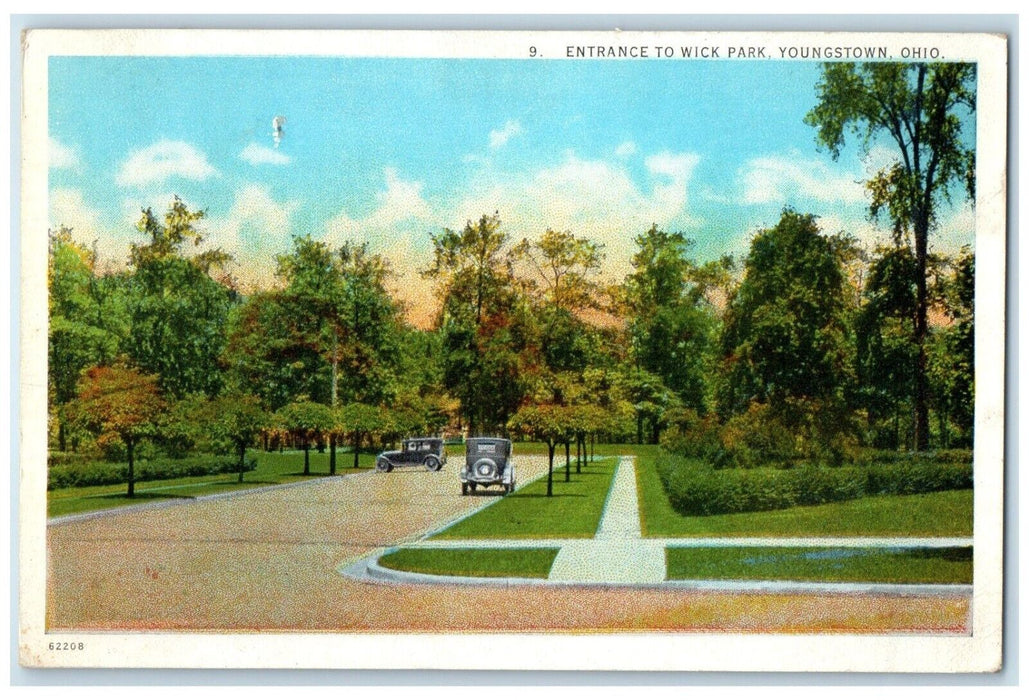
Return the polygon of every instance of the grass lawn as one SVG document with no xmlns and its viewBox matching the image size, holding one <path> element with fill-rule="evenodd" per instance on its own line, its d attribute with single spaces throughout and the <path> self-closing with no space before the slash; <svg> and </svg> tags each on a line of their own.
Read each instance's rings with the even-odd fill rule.
<svg viewBox="0 0 1029 700">
<path fill-rule="evenodd" d="M 553 497 L 546 497 L 546 476 L 520 488 L 512 494 L 496 500 L 493 504 L 436 535 L 433 539 L 494 538 L 507 538 L 592 537 L 598 526 L 618 460 L 614 458 L 604 458 L 585 465 L 581 474 L 576 474 L 573 465 L 570 482 L 565 482 L 563 464 L 559 471 L 555 457 Z"/>
<path fill-rule="evenodd" d="M 269 453 L 255 450 L 247 453 L 257 459 L 257 469 L 244 474 L 243 484 L 238 483 L 238 474 L 225 474 L 142 482 L 136 481 L 134 499 L 126 497 L 127 484 L 68 488 L 48 492 L 48 518 L 77 513 L 115 508 L 161 500 L 190 498 L 205 495 L 300 481 L 329 475 L 329 454 L 310 453 L 311 476 L 303 476 L 303 451 Z M 353 454 L 337 452 L 337 474 L 352 473 Z M 375 455 L 362 453 L 359 458 L 360 469 L 355 471 L 363 471 L 373 466 Z"/>
<path fill-rule="evenodd" d="M 637 482 L 640 501 L 641 521 L 644 537 L 717 536 L 971 536 L 973 490 L 944 491 L 933 493 L 903 496 L 877 496 L 830 504 L 789 508 L 781 510 L 706 516 L 682 516 L 671 507 L 655 468 L 653 456 L 644 456 L 637 460 Z"/>
<path fill-rule="evenodd" d="M 558 552 L 558 548 L 519 548 L 497 549 L 457 548 L 450 549 L 408 548 L 380 557 L 379 565 L 397 570 L 440 575 L 494 577 L 546 578 Z"/>
<path fill-rule="evenodd" d="M 787 580 L 791 581 L 926 584 L 970 584 L 972 580 L 972 548 L 889 548 L 737 547 L 668 547 L 666 553 L 667 579 L 768 580 Z"/>
</svg>

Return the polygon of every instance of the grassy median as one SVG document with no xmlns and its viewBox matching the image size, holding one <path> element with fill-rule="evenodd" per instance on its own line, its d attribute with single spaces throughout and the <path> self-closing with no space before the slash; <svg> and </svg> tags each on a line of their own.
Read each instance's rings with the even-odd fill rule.
<svg viewBox="0 0 1029 700">
<path fill-rule="evenodd" d="M 513 494 L 497 499 L 493 504 L 434 536 L 434 539 L 529 538 L 587 538 L 593 536 L 599 524 L 618 460 L 612 457 L 585 464 L 580 474 L 572 468 L 570 481 L 565 483 L 563 466 L 560 472 L 555 465 L 552 497 L 546 497 L 546 476 L 516 490 Z M 492 496 L 477 495 L 469 498 L 480 498 Z"/>
<path fill-rule="evenodd" d="M 406 548 L 380 557 L 379 564 L 389 569 L 439 575 L 483 577 L 547 578 L 554 560 L 558 552 L 558 548 L 506 548 L 502 549 L 470 548 Z"/>
<path fill-rule="evenodd" d="M 970 584 L 972 580 L 972 547 L 921 548 L 768 547 L 669 547 L 666 551 L 668 580 L 752 580 L 842 583 L 947 584 Z"/>
</svg>

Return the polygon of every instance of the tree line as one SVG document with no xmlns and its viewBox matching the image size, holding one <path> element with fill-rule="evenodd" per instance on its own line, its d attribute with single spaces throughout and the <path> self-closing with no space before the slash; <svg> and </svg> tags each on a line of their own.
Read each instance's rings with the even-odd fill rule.
<svg viewBox="0 0 1029 700">
<path fill-rule="evenodd" d="M 546 230 L 536 240 L 511 240 L 497 212 L 430 235 L 433 253 L 420 273 L 433 283 L 437 310 L 431 329 L 414 328 L 389 287 L 393 274 L 389 260 L 354 241 L 335 248 L 310 236 L 298 236 L 276 260 L 276 286 L 244 295 L 227 272 L 228 255 L 201 247 L 203 211 L 192 211 L 177 197 L 161 218 L 144 210 L 125 271 L 101 273 L 97 254 L 76 242 L 67 228 L 51 231 L 49 267 L 49 402 L 54 448 L 68 451 L 84 440 L 120 443 L 131 463 L 139 439 L 158 441 L 166 452 L 188 449 L 199 417 L 241 456 L 256 440 L 329 448 L 334 471 L 336 444 L 351 444 L 355 459 L 362 443 L 447 430 L 532 437 L 582 454 L 590 439 L 660 442 L 710 457 L 740 454 L 844 457 L 859 446 L 919 450 L 972 444 L 974 255 L 967 248 L 953 258 L 929 254 L 927 241 L 939 203 L 961 184 L 972 197 L 975 159 L 962 145 L 956 109 L 974 110 L 974 68 L 958 64 L 828 64 L 808 121 L 836 158 L 847 134 L 895 140 L 899 159 L 867 182 L 870 216 L 889 219 L 893 242 L 869 251 L 845 233 L 821 231 L 816 215 L 785 209 L 776 225 L 755 233 L 745 254 L 700 263 L 687 236 L 657 227 L 631 233 L 631 273 L 617 283 L 602 279 L 603 246 L 571 231 Z"/>
</svg>

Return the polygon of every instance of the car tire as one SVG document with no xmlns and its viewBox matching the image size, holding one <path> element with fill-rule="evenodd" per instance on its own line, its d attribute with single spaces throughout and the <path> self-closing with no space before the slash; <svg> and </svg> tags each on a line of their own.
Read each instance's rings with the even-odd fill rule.
<svg viewBox="0 0 1029 700">
<path fill-rule="evenodd" d="M 462 483 L 462 496 L 468 495 L 468 484 L 466 483 Z"/>
<path fill-rule="evenodd" d="M 424 462 L 424 465 L 427 470 L 435 472 L 440 470 L 442 466 L 440 462 L 437 458 L 433 456 L 428 456 Z"/>
<path fill-rule="evenodd" d="M 387 473 L 392 471 L 392 464 L 388 460 L 384 458 L 380 458 L 376 463 L 376 471 L 383 472 Z"/>
</svg>

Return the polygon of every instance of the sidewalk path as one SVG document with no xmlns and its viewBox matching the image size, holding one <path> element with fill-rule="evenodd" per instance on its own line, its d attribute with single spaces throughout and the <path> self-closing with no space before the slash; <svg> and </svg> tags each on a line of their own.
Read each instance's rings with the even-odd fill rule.
<svg viewBox="0 0 1029 700">
<path fill-rule="evenodd" d="M 571 542 L 562 547 L 555 559 L 549 575 L 550 581 L 625 584 L 661 583 L 665 578 L 665 553 L 663 544 L 643 539 L 641 533 L 634 462 L 632 457 L 623 457 L 620 461 L 610 490 L 601 521 L 594 539 Z"/>
</svg>

